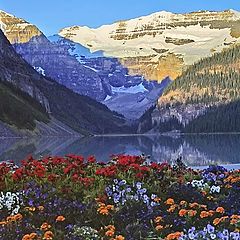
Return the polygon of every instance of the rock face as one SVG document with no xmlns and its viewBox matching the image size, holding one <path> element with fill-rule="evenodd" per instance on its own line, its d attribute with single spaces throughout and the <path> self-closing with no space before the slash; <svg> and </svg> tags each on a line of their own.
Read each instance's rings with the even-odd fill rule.
<svg viewBox="0 0 240 240">
<path fill-rule="evenodd" d="M 103 51 L 104 55 L 115 57 L 129 69 L 130 74 L 142 74 L 148 79 L 161 80 L 167 76 L 169 76 L 174 79 L 181 74 L 183 69 L 187 66 L 206 56 L 211 56 L 213 52 L 217 52 L 230 45 L 238 41 L 240 36 L 240 13 L 233 10 L 228 10 L 221 12 L 216 12 L 202 11 L 184 14 L 176 14 L 168 12 L 160 12 L 134 19 L 119 22 L 109 25 L 102 26 L 96 29 L 92 29 L 87 27 L 75 26 L 67 28 L 61 30 L 59 34 L 64 37 L 74 42 L 79 43 L 93 52 L 98 51 Z"/>
<path fill-rule="evenodd" d="M 41 76 L 22 59 L 14 50 L 8 41 L 0 29 L 0 77 L 1 81 L 6 81 L 12 84 L 17 88 L 28 94 L 39 102 L 45 108 L 47 112 L 51 112 L 48 99 L 45 96 L 40 90 L 34 83 L 33 80 L 39 81 Z"/>
<path fill-rule="evenodd" d="M 11 43 L 21 43 L 28 42 L 32 37 L 41 35 L 42 34 L 36 26 L 25 21 L 24 19 L 18 18 L 14 16 L 3 11 L 0 11 L 0 27 L 10 42 Z"/>
<path fill-rule="evenodd" d="M 50 77 L 54 79 L 61 84 L 62 84 L 80 94 L 86 95 L 91 97 L 99 101 L 105 99 L 107 95 L 104 90 L 102 80 L 95 71 L 80 64 L 75 57 L 70 55 L 68 51 L 68 46 L 60 43 L 56 44 L 51 42 L 43 35 L 37 37 L 33 37 L 29 42 L 25 43 L 18 44 L 14 44 L 15 50 L 30 64 L 36 69 L 46 76 Z"/>
<path fill-rule="evenodd" d="M 112 133 L 130 131 L 130 127 L 125 125 L 125 119 L 118 114 L 112 112 L 104 105 L 88 97 L 80 95 L 49 78 L 40 74 L 19 55 L 14 50 L 0 29 L 0 80 L 11 84 L 19 91 L 27 93 L 29 96 L 25 97 L 25 99 L 33 98 L 44 107 L 49 114 L 52 120 L 49 124 L 41 123 L 42 122 L 37 123 L 37 131 L 40 133 L 50 133 L 55 134 L 58 130 L 62 129 L 61 132 L 69 133 L 70 135 L 76 132 L 84 134 L 99 133 Z"/>
</svg>

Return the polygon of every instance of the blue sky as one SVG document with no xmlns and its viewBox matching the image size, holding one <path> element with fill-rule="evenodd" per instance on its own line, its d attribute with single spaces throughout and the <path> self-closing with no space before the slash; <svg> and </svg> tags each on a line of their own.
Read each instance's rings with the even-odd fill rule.
<svg viewBox="0 0 240 240">
<path fill-rule="evenodd" d="M 0 0 L 0 9 L 21 17 L 38 26 L 47 36 L 58 32 L 61 28 L 74 25 L 86 25 L 90 27 L 96 27 L 105 24 L 111 23 L 118 20 L 132 18 L 163 10 L 179 13 L 201 10 L 220 10 L 231 9 L 240 10 L 240 0 Z"/>
</svg>

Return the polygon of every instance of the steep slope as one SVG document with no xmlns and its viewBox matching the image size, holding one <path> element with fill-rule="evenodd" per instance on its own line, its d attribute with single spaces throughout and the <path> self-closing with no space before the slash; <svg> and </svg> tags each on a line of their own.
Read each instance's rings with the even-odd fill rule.
<svg viewBox="0 0 240 240">
<path fill-rule="evenodd" d="M 153 122 L 155 122 L 159 125 L 174 118 L 178 120 L 185 128 L 185 131 L 195 131 L 199 132 L 204 131 L 208 132 L 223 131 L 238 131 L 238 122 L 233 119 L 237 119 L 239 114 L 240 78 L 240 45 L 236 45 L 224 50 L 220 53 L 216 53 L 211 57 L 203 59 L 190 67 L 166 89 L 163 95 L 158 102 L 158 109 L 156 109 L 152 115 Z"/>
<path fill-rule="evenodd" d="M 239 29 L 240 25 L 240 13 L 233 10 L 228 10 L 221 12 L 202 11 L 183 14 L 176 14 L 164 11 L 134 19 L 120 21 L 110 25 L 105 25 L 96 29 L 92 29 L 87 27 L 75 26 L 62 29 L 58 34 L 74 42 L 79 43 L 88 48 L 93 52 L 102 50 L 105 56 L 111 56 L 116 57 L 126 66 L 130 69 L 130 73 L 143 75 L 148 79 L 161 80 L 168 76 L 173 79 L 180 75 L 185 66 L 192 64 L 204 57 L 209 56 L 213 53 L 222 49 L 226 46 L 239 41 L 240 33 Z"/>
<path fill-rule="evenodd" d="M 93 133 L 104 133 L 124 131 L 131 131 L 128 127 L 124 125 L 126 121 L 122 117 L 110 111 L 106 106 L 91 99 L 73 92 L 60 84 L 36 72 L 28 63 L 23 60 L 21 56 L 16 53 L 2 32 L 0 30 L 0 79 L 4 82 L 8 82 L 16 88 L 24 92 L 41 104 L 44 111 L 49 113 L 54 118 L 65 124 L 76 131 L 84 134 Z M 52 128 L 57 125 L 61 125 L 56 122 L 51 124 Z"/>
<path fill-rule="evenodd" d="M 49 117 L 45 110 L 36 100 L 32 98 L 27 94 L 19 90 L 12 85 L 5 82 L 0 82 L 0 120 L 10 125 L 15 126 L 20 129 L 34 130 L 36 126 L 36 121 L 47 123 L 50 121 Z"/>
</svg>

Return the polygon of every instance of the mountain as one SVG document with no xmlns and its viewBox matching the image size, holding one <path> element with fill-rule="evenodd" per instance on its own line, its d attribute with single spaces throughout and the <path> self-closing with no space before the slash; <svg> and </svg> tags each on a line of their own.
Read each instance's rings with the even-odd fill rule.
<svg viewBox="0 0 240 240">
<path fill-rule="evenodd" d="M 178 130 L 189 132 L 232 132 L 240 131 L 240 121 L 239 123 L 240 108 L 240 45 L 236 44 L 218 53 L 216 53 L 212 56 L 201 60 L 191 66 L 179 77 L 170 85 L 166 89 L 162 96 L 159 99 L 157 108 L 152 111 L 151 116 L 151 120 L 152 126 L 148 123 L 149 129 L 153 127 L 160 130 L 164 124 L 165 130 Z M 166 127 L 168 125 L 168 129 Z"/>
<path fill-rule="evenodd" d="M 22 43 L 27 42 L 33 37 L 42 35 L 42 32 L 34 25 L 29 23 L 23 19 L 19 18 L 16 17 L 10 14 L 0 10 L 0 27 L 10 42 L 11 43 Z"/>
<path fill-rule="evenodd" d="M 30 64 L 40 73 L 55 80 L 59 83 L 79 94 L 88 96 L 104 104 L 112 110 L 124 115 L 127 119 L 137 119 L 150 107 L 154 105 L 169 81 L 166 81 L 160 84 L 155 81 L 150 82 L 139 75 L 130 75 L 127 68 L 122 65 L 117 58 L 104 57 L 102 51 L 93 52 L 81 45 L 58 35 L 54 35 L 47 38 L 39 29 L 39 35 L 32 34 L 31 38 L 29 37 L 28 41 L 22 41 L 24 33 L 15 31 L 13 32 L 5 31 L 6 35 L 10 39 L 15 39 L 12 43 L 16 51 Z M 12 28 L 16 30 L 18 25 L 32 25 L 26 22 L 22 19 L 19 19 L 9 14 L 5 13 L 5 18 L 1 20 L 5 24 L 3 29 Z M 8 17 L 8 21 L 3 20 Z"/>
<path fill-rule="evenodd" d="M 0 117 L 2 121 L 0 128 L 7 129 L 6 132 L 10 131 L 8 127 L 12 126 L 15 130 L 21 128 L 28 130 L 35 130 L 40 134 L 58 135 L 58 131 L 61 134 L 76 134 L 76 132 L 83 134 L 96 133 L 112 133 L 130 131 L 129 127 L 125 125 L 125 121 L 123 117 L 111 111 L 104 105 L 86 96 L 82 96 L 61 85 L 53 80 L 40 74 L 29 65 L 13 48 L 0 30 L 0 78 L 1 82 L 0 89 L 0 98 L 5 100 L 0 105 L 2 111 Z M 23 120 L 29 116 L 27 123 Z M 10 106 L 6 106 L 9 101 Z M 7 127 L 3 124 L 8 124 Z M 18 112 L 20 115 L 16 116 Z M 23 119 L 20 118 L 25 115 Z M 4 132 L 6 130 L 0 130 Z"/>
<path fill-rule="evenodd" d="M 104 25 L 95 29 L 84 26 L 74 26 L 62 29 L 59 33 L 62 37 L 66 38 L 76 43 L 79 43 L 93 52 L 99 51 L 103 51 L 104 56 L 116 57 L 125 66 L 129 69 L 129 73 L 142 75 L 147 79 L 160 81 L 166 77 L 170 77 L 171 79 L 175 79 L 180 76 L 187 66 L 191 65 L 202 58 L 210 56 L 214 53 L 219 51 L 228 46 L 240 41 L 240 13 L 233 10 L 227 10 L 220 12 L 201 11 L 183 14 L 176 14 L 169 12 L 162 11 L 150 15 L 128 20 L 121 21 L 108 25 Z"/>
</svg>

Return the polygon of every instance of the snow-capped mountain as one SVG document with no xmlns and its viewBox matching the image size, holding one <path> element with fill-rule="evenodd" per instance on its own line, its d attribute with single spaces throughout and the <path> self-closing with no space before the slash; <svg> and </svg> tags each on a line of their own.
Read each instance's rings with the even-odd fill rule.
<svg viewBox="0 0 240 240">
<path fill-rule="evenodd" d="M 10 14 L 1 12 L 5 19 L 0 21 L 5 23 L 1 25 L 7 37 L 13 45 L 16 51 L 37 71 L 44 76 L 51 78 L 82 95 L 86 95 L 106 105 L 112 110 L 119 112 L 129 119 L 136 119 L 142 115 L 149 107 L 156 104 L 157 100 L 162 93 L 165 87 L 170 82 L 169 78 L 165 83 L 160 84 L 155 81 L 150 82 L 140 75 L 130 75 L 127 68 L 122 65 L 117 58 L 104 57 L 102 51 L 93 51 L 80 44 L 65 38 L 58 35 L 54 35 L 47 38 L 37 27 L 29 23 Z M 23 28 L 25 25 L 31 27 L 34 31 L 30 32 Z"/>
<path fill-rule="evenodd" d="M 149 15 L 129 20 L 125 20 L 114 23 L 110 25 L 104 25 L 96 29 L 94 29 L 84 26 L 75 26 L 62 29 L 58 34 L 63 37 L 80 44 L 87 48 L 92 52 L 103 51 L 104 55 L 118 58 L 122 64 L 129 68 L 131 74 L 138 74 L 143 75 L 148 79 L 161 80 L 168 76 L 173 79 L 180 75 L 185 66 L 192 64 L 198 60 L 237 42 L 240 40 L 240 13 L 233 10 L 227 10 L 222 12 L 202 11 L 183 14 L 177 14 L 163 11 Z"/>
</svg>

